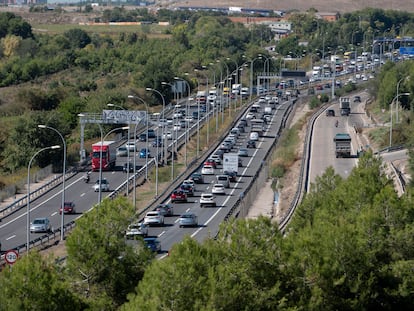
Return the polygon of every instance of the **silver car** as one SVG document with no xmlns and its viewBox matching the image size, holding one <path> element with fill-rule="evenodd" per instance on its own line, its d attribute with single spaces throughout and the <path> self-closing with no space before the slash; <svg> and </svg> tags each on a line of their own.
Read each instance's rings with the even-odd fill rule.
<svg viewBox="0 0 414 311">
<path fill-rule="evenodd" d="M 102 180 L 101 184 L 98 179 L 93 186 L 94 191 L 97 192 L 99 191 L 99 188 L 101 188 L 101 191 L 107 191 L 111 190 L 109 188 L 109 183 L 106 179 L 102 179 Z M 102 187 L 99 187 L 100 186 Z"/>
<path fill-rule="evenodd" d="M 188 226 L 198 226 L 198 220 L 197 215 L 191 212 L 187 212 L 183 214 L 182 214 L 180 218 L 179 219 L 179 226 L 180 228 Z"/>
<path fill-rule="evenodd" d="M 48 232 L 52 231 L 51 225 L 49 219 L 47 218 L 36 218 L 31 222 L 30 227 L 30 232 L 33 233 L 44 232 Z"/>
<path fill-rule="evenodd" d="M 145 224 L 140 222 L 138 223 L 137 223 L 129 225 L 126 234 L 126 238 L 129 239 L 137 239 L 135 238 L 141 236 L 146 237 L 148 234 L 148 226 Z"/>
<path fill-rule="evenodd" d="M 118 148 L 117 148 L 116 152 L 116 156 L 119 157 L 126 157 L 128 154 L 128 150 L 126 146 L 122 146 Z"/>
</svg>

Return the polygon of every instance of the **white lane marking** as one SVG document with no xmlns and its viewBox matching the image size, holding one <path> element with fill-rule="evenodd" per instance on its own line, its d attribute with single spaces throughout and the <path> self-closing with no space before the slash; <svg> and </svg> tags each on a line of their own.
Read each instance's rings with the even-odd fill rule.
<svg viewBox="0 0 414 311">
<path fill-rule="evenodd" d="M 166 233 L 166 231 L 163 231 L 157 236 L 160 237 Z"/>
<path fill-rule="evenodd" d="M 33 211 L 40 207 L 49 201 L 55 198 L 56 196 L 61 195 L 62 190 L 60 190 L 54 195 L 45 201 L 44 201 L 36 206 L 30 208 L 30 211 Z M 4 224 L 0 226 L 0 228 L 2 228 L 14 222 L 23 217 L 26 217 L 27 213 L 27 208 L 26 211 L 22 214 L 17 217 L 12 219 Z M 73 185 L 83 179 L 83 177 L 81 177 L 77 180 L 65 187 L 65 190 Z"/>
<path fill-rule="evenodd" d="M 54 216 L 58 213 L 56 212 L 55 212 L 50 215 L 53 216 Z"/>
<path fill-rule="evenodd" d="M 13 235 L 11 236 L 7 238 L 6 237 L 6 241 L 7 241 L 17 236 L 15 235 Z"/>
<path fill-rule="evenodd" d="M 87 193 L 83 193 L 79 196 L 82 197 Z"/>
</svg>

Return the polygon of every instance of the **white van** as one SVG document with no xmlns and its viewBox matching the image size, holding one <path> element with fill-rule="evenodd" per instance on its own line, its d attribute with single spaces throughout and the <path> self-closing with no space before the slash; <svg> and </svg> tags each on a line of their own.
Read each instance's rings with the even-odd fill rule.
<svg viewBox="0 0 414 311">
<path fill-rule="evenodd" d="M 272 113 L 272 107 L 270 106 L 266 106 L 264 109 L 264 115 L 271 115 Z"/>
<path fill-rule="evenodd" d="M 225 188 L 229 188 L 230 186 L 230 179 L 228 175 L 218 175 L 216 176 L 217 182 L 217 183 L 222 184 Z"/>
</svg>

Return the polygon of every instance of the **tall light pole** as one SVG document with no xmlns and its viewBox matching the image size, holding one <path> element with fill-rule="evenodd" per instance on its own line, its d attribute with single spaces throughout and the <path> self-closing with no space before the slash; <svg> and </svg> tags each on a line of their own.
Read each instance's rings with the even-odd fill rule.
<svg viewBox="0 0 414 311">
<path fill-rule="evenodd" d="M 30 246 L 30 168 L 33 161 L 36 156 L 40 153 L 46 150 L 53 149 L 58 149 L 61 147 L 58 145 L 53 145 L 55 146 L 51 146 L 43 148 L 39 150 L 34 154 L 30 160 L 28 165 L 27 184 L 27 222 L 27 237 L 26 235 L 27 240 L 27 244 L 26 246 L 27 252 L 29 252 Z M 62 213 L 63 215 L 63 210 Z"/>
<path fill-rule="evenodd" d="M 397 86 L 396 93 L 398 99 L 399 93 L 399 87 L 401 82 L 407 80 L 409 80 L 410 76 L 405 76 L 407 77 L 402 78 L 398 81 Z M 399 121 L 398 108 L 398 101 L 397 99 L 396 112 L 396 123 L 400 122 Z"/>
<path fill-rule="evenodd" d="M 38 125 L 38 128 L 47 129 L 53 130 L 55 132 L 59 135 L 62 141 L 63 147 L 63 159 L 62 180 L 62 190 L 61 207 L 62 211 L 61 216 L 61 241 L 63 241 L 64 237 L 64 213 L 65 193 L 65 189 L 66 161 L 67 157 L 66 152 L 66 143 L 64 138 L 62 134 L 56 129 L 52 127 L 45 125 L 42 124 Z"/>
<path fill-rule="evenodd" d="M 259 54 L 260 57 L 264 57 L 265 59 L 263 66 L 263 70 L 265 75 L 268 76 L 269 74 L 269 62 L 270 58 L 267 56 L 263 54 Z M 265 81 L 267 81 L 264 84 L 267 90 L 269 90 L 269 81 L 266 77 Z"/>
<path fill-rule="evenodd" d="M 176 133 L 176 139 L 172 141 L 172 151 L 171 170 L 171 181 L 174 181 L 174 156 L 177 151 L 178 153 L 177 147 L 178 141 L 177 143 L 178 137 L 178 130 Z M 176 102 L 177 105 L 178 103 L 178 95 L 176 99 L 176 95 L 175 86 L 167 82 L 163 82 L 165 81 L 161 82 L 162 85 L 167 85 L 171 87 L 171 89 L 174 88 L 174 99 Z M 187 128 L 187 120 L 186 122 L 186 130 Z M 172 135 L 174 135 L 174 130 Z"/>
<path fill-rule="evenodd" d="M 118 130 L 126 130 L 130 127 L 120 127 L 110 130 L 104 137 L 102 125 L 98 123 L 96 123 L 98 126 L 100 130 L 100 138 L 101 136 L 100 145 L 100 149 L 99 176 L 98 183 L 99 181 L 98 199 L 98 203 L 100 206 L 102 199 L 102 167 L 103 153 L 102 148 L 103 150 L 103 143 L 106 137 L 107 137 L 112 133 Z M 83 114 L 78 114 L 79 117 L 85 117 L 85 115 Z"/>
<path fill-rule="evenodd" d="M 188 114 L 188 105 L 189 107 L 188 101 L 190 97 L 191 91 L 190 85 L 189 85 L 188 81 L 179 77 L 174 77 L 175 80 L 183 81 L 187 84 L 186 85 L 188 93 L 188 97 L 186 103 L 186 114 Z M 187 166 L 187 151 L 188 133 L 188 123 L 186 122 L 185 140 L 185 146 L 184 144 L 185 152 L 185 157 L 184 162 L 185 160 L 185 166 Z M 208 134 L 207 132 L 207 136 L 208 138 Z"/>
<path fill-rule="evenodd" d="M 163 95 L 158 90 L 151 88 L 146 88 L 146 91 L 151 91 L 157 93 L 161 97 L 163 105 L 162 112 L 162 118 L 164 121 L 165 117 L 165 99 Z M 157 147 L 156 164 L 156 196 L 158 196 L 158 168 L 159 164 L 158 151 L 158 145 L 157 143 Z M 161 136 L 164 136 L 164 125 L 162 128 L 162 132 Z M 166 157 L 166 152 L 164 156 Z M 165 162 L 167 162 L 166 159 Z"/>
<path fill-rule="evenodd" d="M 148 180 L 148 140 L 149 120 L 149 110 L 147 102 L 145 101 L 141 98 L 137 96 L 133 95 L 128 95 L 128 98 L 141 101 L 145 106 L 146 110 L 146 147 L 147 151 L 146 155 L 145 172 L 145 179 Z M 133 201 L 134 209 L 136 212 L 136 187 L 137 189 L 136 182 L 136 154 L 134 151 L 134 159 L 133 163 L 134 169 L 134 178 L 133 197 Z M 135 123 L 134 134 L 134 140 L 137 136 L 137 130 L 139 123 Z"/>
<path fill-rule="evenodd" d="M 253 77 L 254 65 L 254 61 L 258 60 L 259 59 L 263 59 L 261 58 L 263 57 L 259 56 L 255 58 L 250 61 L 251 66 L 250 71 L 250 102 L 252 98 L 253 88 Z M 257 93 L 258 89 L 256 92 Z"/>
<path fill-rule="evenodd" d="M 392 137 L 393 123 L 392 110 L 392 106 L 395 100 L 400 96 L 408 96 L 411 94 L 409 93 L 403 93 L 396 95 L 391 102 L 390 107 L 390 131 L 389 144 L 389 148 L 393 147 L 392 146 Z"/>
<path fill-rule="evenodd" d="M 126 194 L 128 197 L 129 193 L 129 178 L 130 162 L 129 164 L 130 156 L 130 127 L 128 123 L 127 143 L 128 147 L 127 148 L 127 168 L 126 170 L 127 178 Z M 107 106 L 110 107 L 114 107 L 119 108 L 122 110 L 126 110 L 124 107 L 110 103 L 108 103 Z M 136 147 L 134 143 L 134 145 L 134 157 L 135 155 L 135 149 Z"/>
<path fill-rule="evenodd" d="M 200 102 L 198 99 L 197 104 L 197 142 L 196 153 L 197 159 L 199 156 L 200 138 Z M 198 79 L 196 76 L 197 84 L 197 91 L 200 91 L 199 86 L 200 88 L 200 84 Z M 200 72 L 196 69 L 194 69 L 195 72 Z"/>
<path fill-rule="evenodd" d="M 218 110 L 216 106 L 216 102 L 217 103 L 215 100 L 213 107 L 213 119 L 214 117 L 214 113 L 216 116 L 216 134 L 218 130 Z M 213 84 L 216 88 L 217 90 L 216 83 L 216 74 L 214 70 L 213 73 Z M 214 66 L 216 64 L 212 63 L 209 63 L 210 66 Z M 220 90 L 218 88 L 218 95 Z M 222 95 L 221 93 L 220 98 Z"/>
</svg>

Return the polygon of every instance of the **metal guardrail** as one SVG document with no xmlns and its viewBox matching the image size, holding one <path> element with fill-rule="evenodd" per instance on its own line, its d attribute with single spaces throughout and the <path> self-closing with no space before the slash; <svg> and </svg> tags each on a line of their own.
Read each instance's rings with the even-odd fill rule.
<svg viewBox="0 0 414 311">
<path fill-rule="evenodd" d="M 251 181 L 244 192 L 240 195 L 238 199 L 234 204 L 229 210 L 224 219 L 224 221 L 228 221 L 232 217 L 238 218 L 240 216 L 241 208 L 246 197 L 253 187 L 253 186 L 261 173 L 262 169 L 265 167 L 265 163 L 269 160 L 273 152 L 274 147 L 276 146 L 279 140 L 278 139 L 282 131 L 286 126 L 294 105 L 296 101 L 296 98 L 289 107 L 285 111 L 282 120 L 281 124 L 275 136 L 271 146 L 268 150 L 260 167 L 256 172 Z M 215 236 L 217 237 L 219 233 Z"/>
<path fill-rule="evenodd" d="M 33 200 L 47 193 L 51 190 L 58 186 L 62 183 L 63 175 L 58 175 L 57 177 L 51 180 L 42 187 L 36 190 L 30 192 L 30 200 Z M 18 211 L 22 208 L 27 205 L 28 197 L 27 193 L 25 196 L 15 201 L 1 210 L 0 209 L 0 214 L 3 217 L 0 217 L 0 221 L 5 217 L 10 215 Z M 70 169 L 66 174 L 66 179 L 70 179 L 78 172 L 74 169 Z"/>
</svg>

